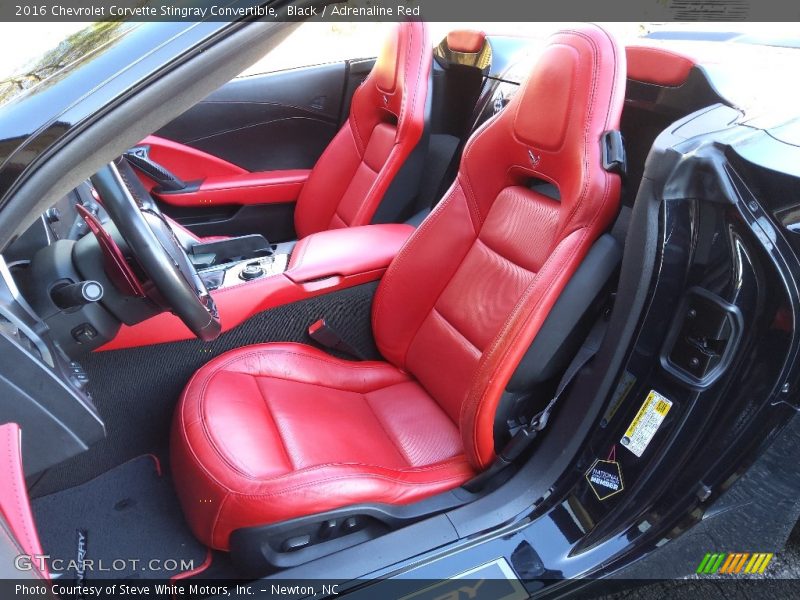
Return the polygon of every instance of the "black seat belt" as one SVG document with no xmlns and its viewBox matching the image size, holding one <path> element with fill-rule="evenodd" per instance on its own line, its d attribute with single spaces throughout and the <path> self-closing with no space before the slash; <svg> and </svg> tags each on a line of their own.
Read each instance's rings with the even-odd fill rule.
<svg viewBox="0 0 800 600">
<path fill-rule="evenodd" d="M 495 460 L 490 467 L 468 482 L 463 487 L 471 491 L 476 491 L 482 487 L 485 482 L 514 462 L 530 445 L 547 425 L 550 417 L 557 403 L 567 388 L 574 380 L 578 374 L 597 354 L 608 327 L 608 320 L 602 316 L 594 325 L 565 371 L 552 398 L 543 410 L 533 416 L 528 423 L 518 428 L 508 443 L 497 455 Z"/>
</svg>

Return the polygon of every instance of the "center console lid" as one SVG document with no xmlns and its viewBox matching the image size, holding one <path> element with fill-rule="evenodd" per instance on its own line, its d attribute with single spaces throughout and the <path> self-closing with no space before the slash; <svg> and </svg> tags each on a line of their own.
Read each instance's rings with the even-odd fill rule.
<svg viewBox="0 0 800 600">
<path fill-rule="evenodd" d="M 385 269 L 414 230 L 413 226 L 402 224 L 377 224 L 324 231 L 313 234 L 299 241 L 296 245 L 290 259 L 288 268 L 285 275 L 295 283 L 304 283 L 337 276 L 344 277 Z"/>
</svg>

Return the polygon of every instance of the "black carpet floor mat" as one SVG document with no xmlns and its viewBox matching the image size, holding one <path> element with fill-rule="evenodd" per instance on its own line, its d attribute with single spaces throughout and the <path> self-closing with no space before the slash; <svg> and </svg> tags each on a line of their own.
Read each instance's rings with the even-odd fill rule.
<svg viewBox="0 0 800 600">
<path fill-rule="evenodd" d="M 57 558 L 63 561 L 61 579 L 81 580 L 77 567 L 82 543 L 85 563 L 85 582 L 100 579 L 166 579 L 201 565 L 206 558 L 207 549 L 194 538 L 186 523 L 169 478 L 161 475 L 153 456 L 141 456 L 114 468 L 81 485 L 33 500 L 32 507 L 44 552 L 51 556 L 51 565 Z M 88 560 L 94 561 L 92 570 L 88 568 Z"/>
<path fill-rule="evenodd" d="M 370 310 L 377 281 L 278 307 L 260 313 L 211 342 L 192 340 L 104 352 L 94 352 L 80 359 L 90 378 L 89 388 L 96 406 L 106 425 L 107 437 L 93 445 L 89 450 L 47 470 L 32 485 L 29 491 L 32 497 L 44 496 L 87 481 L 128 460 L 146 453 L 167 454 L 169 434 L 176 403 L 185 385 L 195 371 L 211 359 L 229 350 L 256 343 L 275 341 L 290 341 L 311 343 L 306 332 L 310 324 L 322 317 L 366 357 L 380 359 L 372 337 L 370 321 Z"/>
</svg>

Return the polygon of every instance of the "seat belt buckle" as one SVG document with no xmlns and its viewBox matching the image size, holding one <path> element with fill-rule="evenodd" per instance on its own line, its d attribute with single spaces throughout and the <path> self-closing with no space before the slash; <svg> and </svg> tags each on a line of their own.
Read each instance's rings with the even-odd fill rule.
<svg viewBox="0 0 800 600">
<path fill-rule="evenodd" d="M 533 431 L 538 432 L 542 430 L 546 427 L 549 420 L 550 412 L 546 410 L 544 410 L 533 418 L 530 423 L 528 427 L 530 429 Z"/>
<path fill-rule="evenodd" d="M 534 429 L 529 426 L 526 426 L 521 428 L 515 433 L 502 450 L 498 453 L 497 457 L 499 461 L 505 464 L 509 464 L 515 461 L 531 444 L 538 434 L 538 430 Z"/>
<path fill-rule="evenodd" d="M 363 361 L 363 355 L 356 349 L 344 340 L 343 337 L 322 318 L 311 324 L 308 329 L 308 334 L 311 339 L 322 346 L 354 357 Z"/>
<path fill-rule="evenodd" d="M 546 409 L 532 418 L 529 423 L 524 424 L 516 430 L 509 441 L 499 454 L 498 457 L 501 461 L 507 464 L 516 460 L 546 426 L 548 422 L 550 413 Z"/>
</svg>

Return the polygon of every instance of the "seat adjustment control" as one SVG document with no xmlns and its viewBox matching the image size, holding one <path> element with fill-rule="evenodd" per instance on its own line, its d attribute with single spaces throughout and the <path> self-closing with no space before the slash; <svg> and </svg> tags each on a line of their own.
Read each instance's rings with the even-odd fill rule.
<svg viewBox="0 0 800 600">
<path fill-rule="evenodd" d="M 311 539 L 309 535 L 301 535 L 287 539 L 283 544 L 283 551 L 288 552 L 295 551 L 300 549 L 310 544 Z"/>
<path fill-rule="evenodd" d="M 334 519 L 324 520 L 320 527 L 318 535 L 320 539 L 329 539 L 335 533 L 337 525 L 337 521 Z"/>
</svg>

